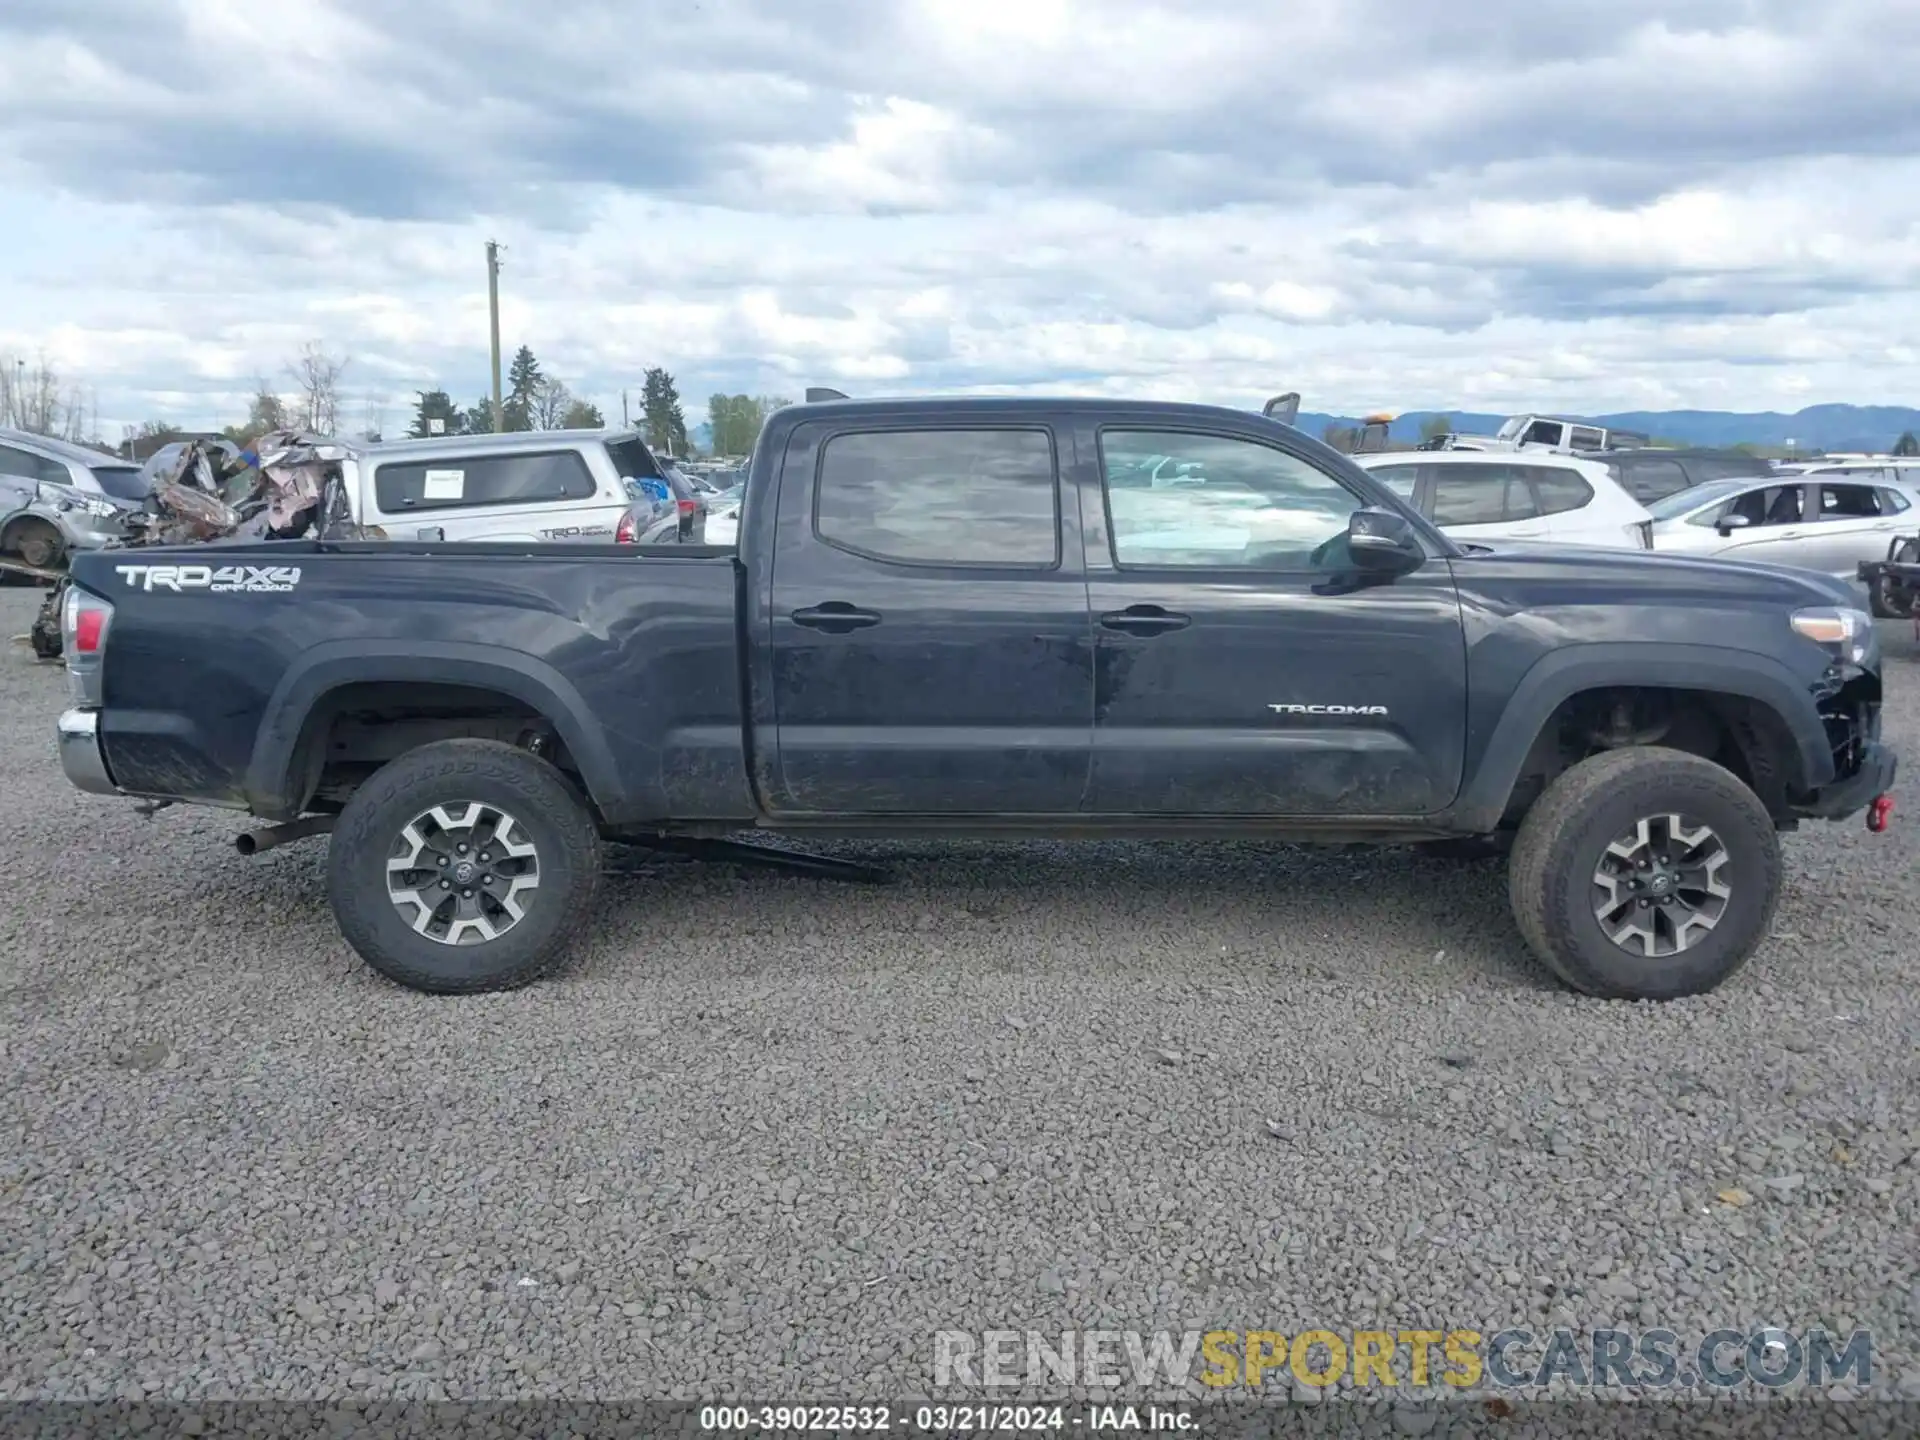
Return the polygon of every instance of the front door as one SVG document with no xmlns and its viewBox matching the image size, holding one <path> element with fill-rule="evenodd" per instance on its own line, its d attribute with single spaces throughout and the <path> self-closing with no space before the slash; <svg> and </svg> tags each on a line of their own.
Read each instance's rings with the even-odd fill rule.
<svg viewBox="0 0 1920 1440">
<path fill-rule="evenodd" d="M 1461 783 L 1466 715 L 1466 663 L 1462 619 L 1449 563 L 1438 554 L 1413 573 L 1388 580 L 1360 576 L 1342 558 L 1349 515 L 1367 502 L 1356 489 L 1274 437 L 1127 427 L 1088 428 L 1081 445 L 1098 456 L 1102 527 L 1088 523 L 1088 585 L 1097 645 L 1094 757 L 1089 809 L 1102 814 L 1324 816 L 1425 815 L 1451 804 Z M 1145 461 L 1158 455 L 1180 461 L 1178 483 L 1159 483 Z"/>
<path fill-rule="evenodd" d="M 1061 493 L 1054 432 L 1024 416 L 996 426 L 806 425 L 794 431 L 782 463 L 769 621 L 777 760 L 767 788 L 769 810 L 782 815 L 1074 814 L 1085 796 L 1091 740 L 1092 654 L 1075 493 Z"/>
</svg>

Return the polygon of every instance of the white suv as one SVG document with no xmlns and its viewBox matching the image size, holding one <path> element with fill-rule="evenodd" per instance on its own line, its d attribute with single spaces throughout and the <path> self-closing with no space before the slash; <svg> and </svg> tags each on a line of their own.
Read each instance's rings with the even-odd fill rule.
<svg viewBox="0 0 1920 1440">
<path fill-rule="evenodd" d="M 1540 540 L 1552 543 L 1621 548 L 1652 549 L 1652 516 L 1612 478 L 1600 461 L 1540 452 L 1501 454 L 1497 452 L 1439 451 L 1381 453 L 1355 457 L 1355 461 L 1449 534 L 1463 540 Z"/>
</svg>

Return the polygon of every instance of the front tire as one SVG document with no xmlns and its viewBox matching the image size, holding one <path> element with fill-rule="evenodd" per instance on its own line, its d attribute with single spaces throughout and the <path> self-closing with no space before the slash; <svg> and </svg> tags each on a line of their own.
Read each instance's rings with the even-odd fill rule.
<svg viewBox="0 0 1920 1440">
<path fill-rule="evenodd" d="M 1742 967 L 1768 933 L 1781 891 L 1782 869 L 1777 835 L 1767 809 L 1753 792 L 1725 768 L 1689 753 L 1658 747 L 1635 747 L 1591 757 L 1560 775 L 1526 814 L 1516 839 L 1509 872 L 1510 903 L 1520 932 L 1543 962 L 1570 987 L 1601 999 L 1666 1000 L 1709 992 Z"/>
<path fill-rule="evenodd" d="M 328 873 L 329 898 L 343 935 L 371 968 L 402 985 L 431 994 L 467 994 L 524 987 L 555 969 L 590 911 L 601 876 L 601 845 L 594 819 L 567 781 L 548 762 L 495 741 L 459 739 L 426 744 L 384 765 L 347 800 L 332 835 Z"/>
<path fill-rule="evenodd" d="M 61 535 L 53 526 L 36 519 L 27 519 L 17 523 L 8 537 L 8 548 L 18 554 L 23 564 L 36 569 L 51 569 L 57 566 L 63 557 L 65 546 Z"/>
</svg>

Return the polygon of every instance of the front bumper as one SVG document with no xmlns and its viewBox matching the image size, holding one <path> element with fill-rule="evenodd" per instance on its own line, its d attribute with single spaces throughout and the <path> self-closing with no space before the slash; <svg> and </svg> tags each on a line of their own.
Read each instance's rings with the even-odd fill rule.
<svg viewBox="0 0 1920 1440">
<path fill-rule="evenodd" d="M 62 769 L 71 784 L 88 793 L 102 795 L 118 795 L 122 793 L 112 780 L 105 763 L 98 732 L 98 711 L 85 709 L 70 709 L 61 714 L 57 722 L 57 743 Z"/>
<path fill-rule="evenodd" d="M 1793 813 L 1800 818 L 1831 820 L 1843 819 L 1866 809 L 1875 799 L 1891 790 L 1895 782 L 1898 765 L 1896 752 L 1877 740 L 1862 743 L 1859 765 L 1851 776 L 1820 789 L 1806 802 L 1793 807 Z"/>
</svg>

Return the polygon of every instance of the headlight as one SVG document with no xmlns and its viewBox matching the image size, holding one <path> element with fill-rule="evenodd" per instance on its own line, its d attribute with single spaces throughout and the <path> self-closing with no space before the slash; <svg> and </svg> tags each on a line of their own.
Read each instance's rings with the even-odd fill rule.
<svg viewBox="0 0 1920 1440">
<path fill-rule="evenodd" d="M 1855 664 L 1864 663 L 1873 648 L 1876 639 L 1871 616 L 1857 609 L 1836 606 L 1804 609 L 1794 613 L 1790 624 L 1797 633 L 1824 646 L 1838 659 Z"/>
</svg>

